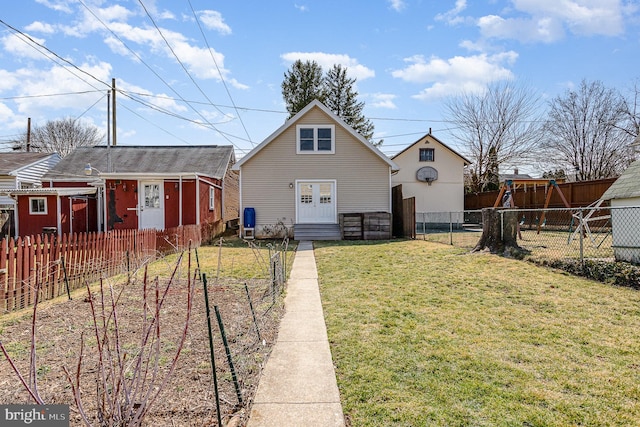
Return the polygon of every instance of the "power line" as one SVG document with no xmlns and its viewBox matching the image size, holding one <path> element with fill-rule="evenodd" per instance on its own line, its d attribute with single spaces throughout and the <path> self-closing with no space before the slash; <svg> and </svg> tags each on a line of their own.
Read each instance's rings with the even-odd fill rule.
<svg viewBox="0 0 640 427">
<path fill-rule="evenodd" d="M 185 72 L 190 79 L 207 100 L 211 102 L 204 92 L 197 83 L 190 73 L 186 67 L 179 58 L 164 35 L 161 30 L 158 26 L 153 18 L 148 11 L 142 0 L 137 0 L 143 8 L 145 12 L 158 32 L 173 55 Z M 198 111 L 190 105 L 190 107 L 196 111 L 204 121 L 211 125 L 214 130 L 219 131 L 216 127 Z M 224 133 L 220 132 L 221 135 L 229 142 L 235 146 L 235 145 Z M 224 115 L 224 113 L 218 109 L 219 112 Z"/>
<path fill-rule="evenodd" d="M 109 84 L 100 80 L 91 74 L 83 70 L 68 60 L 60 56 L 45 46 L 39 43 L 32 38 L 28 35 L 17 29 L 4 21 L 0 18 L 0 23 L 1 23 L 16 33 L 27 39 L 31 43 L 46 51 L 57 58 L 59 60 L 65 63 L 94 80 L 109 87 Z"/>
<path fill-rule="evenodd" d="M 224 87 L 234 108 L 244 130 L 250 142 L 254 145 L 249 134 L 247 129 L 237 108 L 229 90 L 223 75 L 213 54 L 210 46 L 201 25 L 199 20 L 191 3 L 191 0 L 187 0 L 200 30 L 210 55 L 214 63 Z"/>
<path fill-rule="evenodd" d="M 197 114 L 215 131 L 217 132 L 236 148 L 239 148 L 228 138 L 228 134 L 219 130 L 211 123 L 181 95 L 163 78 L 148 64 L 132 49 L 112 30 L 85 4 L 83 0 L 78 0 L 81 5 L 108 31 L 148 69 L 183 102 Z M 166 110 L 161 109 L 160 107 L 154 106 L 154 110 L 166 113 Z M 139 101 L 142 105 L 150 106 L 150 104 Z M 179 117 L 179 116 L 172 114 L 173 117 Z M 129 98 L 135 100 L 133 97 L 129 96 Z M 141 4 L 144 9 L 144 5 L 141 2 Z M 119 89 L 118 92 L 123 93 Z"/>
<path fill-rule="evenodd" d="M 32 95 L 27 95 L 7 97 L 0 97 L 0 100 L 8 100 L 25 99 L 36 98 L 53 97 L 60 96 L 77 95 L 93 93 L 98 92 L 103 92 L 103 90 L 94 89 L 96 90 L 84 91 L 70 92 L 50 94 Z"/>
</svg>

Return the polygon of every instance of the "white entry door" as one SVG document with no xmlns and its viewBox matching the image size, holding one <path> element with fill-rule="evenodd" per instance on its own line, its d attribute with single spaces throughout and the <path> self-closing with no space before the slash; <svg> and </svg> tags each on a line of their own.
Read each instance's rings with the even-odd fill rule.
<svg viewBox="0 0 640 427">
<path fill-rule="evenodd" d="M 154 228 L 160 230 L 164 230 L 164 206 L 163 183 L 162 181 L 144 181 L 139 185 L 141 186 L 140 197 L 139 201 L 140 205 L 139 213 L 140 217 L 140 229 Z"/>
<path fill-rule="evenodd" d="M 297 183 L 297 223 L 337 223 L 337 215 L 335 191 L 335 181 L 301 181 Z"/>
</svg>

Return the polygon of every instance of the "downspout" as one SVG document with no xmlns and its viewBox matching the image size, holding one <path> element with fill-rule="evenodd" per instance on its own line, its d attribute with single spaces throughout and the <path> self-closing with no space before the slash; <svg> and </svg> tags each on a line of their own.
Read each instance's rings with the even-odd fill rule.
<svg viewBox="0 0 640 427">
<path fill-rule="evenodd" d="M 20 235 L 19 228 L 19 219 L 18 198 L 16 195 L 15 198 L 11 195 L 12 199 L 13 197 L 15 201 L 14 217 L 15 231 L 15 237 Z"/>
<path fill-rule="evenodd" d="M 195 177 L 196 189 L 196 225 L 200 225 L 200 197 L 199 199 L 200 193 L 200 179 L 198 175 L 196 173 Z"/>
<path fill-rule="evenodd" d="M 239 237 L 243 236 L 244 219 L 242 214 L 243 210 L 242 187 L 243 189 L 242 182 L 242 168 L 240 167 L 238 171 L 238 180 L 239 188 L 238 192 L 239 198 L 238 208 L 239 210 L 238 214 L 239 218 Z"/>
<path fill-rule="evenodd" d="M 179 175 L 179 226 L 183 226 L 183 184 L 182 175 Z"/>
<path fill-rule="evenodd" d="M 102 191 L 103 213 L 103 222 L 102 224 L 103 228 L 103 232 L 107 232 L 108 228 L 107 223 L 108 225 L 108 212 L 107 197 L 106 188 L 107 190 L 106 184 L 106 180 L 103 181 Z"/>
<path fill-rule="evenodd" d="M 392 170 L 390 166 L 389 168 L 389 203 L 388 207 L 389 209 L 389 213 L 392 213 L 393 211 L 393 207 L 392 209 L 393 204 L 392 199 L 393 201 L 392 192 L 392 185 L 393 187 L 392 178 Z"/>
<path fill-rule="evenodd" d="M 58 194 L 56 195 L 57 213 L 57 231 L 59 236 L 62 235 L 62 231 L 61 226 L 62 228 L 61 219 L 61 202 L 60 195 Z M 71 204 L 70 206 L 70 211 L 69 215 L 70 221 L 70 234 L 72 229 L 71 226 L 71 218 L 72 214 L 71 209 Z"/>
</svg>

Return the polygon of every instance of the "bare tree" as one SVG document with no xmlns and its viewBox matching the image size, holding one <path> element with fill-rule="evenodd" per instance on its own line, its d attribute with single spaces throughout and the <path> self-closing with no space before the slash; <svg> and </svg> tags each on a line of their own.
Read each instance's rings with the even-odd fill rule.
<svg viewBox="0 0 640 427">
<path fill-rule="evenodd" d="M 550 108 L 545 126 L 545 140 L 543 146 L 546 150 L 546 155 L 553 165 L 560 169 L 570 168 L 569 175 L 575 175 L 577 180 L 603 179 L 616 176 L 629 164 L 633 157 L 632 151 L 629 146 L 633 138 L 625 128 L 628 124 L 624 99 L 615 89 L 607 88 L 599 81 L 588 82 L 583 80 L 577 90 L 569 90 L 563 95 L 555 98 L 549 103 Z"/>
<path fill-rule="evenodd" d="M 508 81 L 491 84 L 482 92 L 466 92 L 445 101 L 446 117 L 456 128 L 451 134 L 460 144 L 465 155 L 473 161 L 468 172 L 468 191 L 475 192 L 485 191 L 493 185 L 499 168 L 511 167 L 530 163 L 528 156 L 535 152 L 540 139 L 539 98 L 530 88 L 516 86 Z"/>
<path fill-rule="evenodd" d="M 640 136 L 640 80 L 636 80 L 628 95 L 623 98 L 623 113 L 626 117 L 624 128 L 624 131 L 637 143 L 636 139 Z"/>
<path fill-rule="evenodd" d="M 92 146 L 96 145 L 104 140 L 104 134 L 96 127 L 73 118 L 68 117 L 60 120 L 47 121 L 44 126 L 35 126 L 31 132 L 30 141 L 30 150 L 36 152 L 58 153 L 62 158 L 70 153 L 76 148 L 86 146 Z M 27 147 L 27 134 L 25 133 L 14 144 L 14 150 L 26 151 Z"/>
</svg>

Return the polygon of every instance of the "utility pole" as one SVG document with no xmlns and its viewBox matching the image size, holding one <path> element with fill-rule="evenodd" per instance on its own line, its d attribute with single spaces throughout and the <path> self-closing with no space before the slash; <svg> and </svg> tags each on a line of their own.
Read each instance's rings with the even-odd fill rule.
<svg viewBox="0 0 640 427">
<path fill-rule="evenodd" d="M 116 147 L 116 79 L 112 77 L 112 145 Z"/>
<path fill-rule="evenodd" d="M 110 139 L 111 141 L 110 132 L 111 125 L 110 121 L 111 119 L 110 106 L 110 91 L 107 91 L 107 171 L 108 173 L 112 172 L 111 158 L 110 147 L 111 144 Z"/>
<path fill-rule="evenodd" d="M 30 152 L 30 148 L 31 130 L 31 119 L 29 116 L 28 121 L 27 129 L 26 146 L 26 152 Z"/>
</svg>

